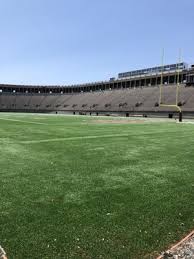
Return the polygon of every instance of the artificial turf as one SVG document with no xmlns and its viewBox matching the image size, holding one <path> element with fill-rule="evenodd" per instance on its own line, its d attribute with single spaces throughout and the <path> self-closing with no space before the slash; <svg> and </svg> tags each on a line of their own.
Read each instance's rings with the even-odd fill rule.
<svg viewBox="0 0 194 259">
<path fill-rule="evenodd" d="M 155 258 L 157 254 L 190 231 L 194 226 L 194 124 L 180 124 L 161 121 L 156 123 L 151 121 L 138 123 L 108 123 L 105 118 L 81 116 L 65 116 L 22 114 L 1 114 L 0 116 L 0 243 L 6 250 L 10 258 L 24 259 L 29 258 L 108 258 L 131 258 L 135 259 L 144 258 Z"/>
</svg>

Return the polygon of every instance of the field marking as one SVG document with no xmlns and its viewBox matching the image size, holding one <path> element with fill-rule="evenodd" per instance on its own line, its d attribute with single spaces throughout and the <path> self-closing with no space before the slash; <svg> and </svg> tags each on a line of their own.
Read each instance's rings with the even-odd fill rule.
<svg viewBox="0 0 194 259">
<path fill-rule="evenodd" d="M 106 149 L 103 147 L 98 147 L 89 149 L 87 150 L 91 151 L 98 151 L 101 150 L 99 151 Z"/>
<path fill-rule="evenodd" d="M 19 122 L 32 124 L 43 125 L 47 125 L 49 124 L 38 122 L 34 122 L 19 120 L 15 119 L 1 118 L 0 116 L 0 120 L 4 120 L 8 121 Z"/>
<path fill-rule="evenodd" d="M 194 122 L 192 121 L 182 121 L 184 122 L 179 123 L 181 122 L 176 122 L 181 124 L 183 123 L 184 124 L 194 124 Z"/>
<path fill-rule="evenodd" d="M 101 135 L 85 136 L 72 137 L 60 138 L 47 139 L 39 140 L 31 140 L 21 141 L 20 143 L 26 144 L 41 143 L 53 142 L 64 141 L 74 140 L 91 139 L 105 138 L 120 137 L 128 137 L 131 135 L 127 134 L 110 134 L 108 135 Z"/>
<path fill-rule="evenodd" d="M 128 134 L 124 133 L 126 134 L 111 134 L 101 135 L 83 136 L 72 137 L 58 138 L 45 139 L 39 140 L 30 140 L 20 141 L 21 144 L 28 144 L 45 143 L 53 142 L 66 141 L 88 139 L 108 138 L 121 137 L 130 137 L 139 136 L 141 135 L 132 134 Z M 155 134 L 152 132 L 150 133 L 143 134 L 146 135 Z M 166 132 L 169 133 L 176 133 L 173 131 L 171 132 Z M 156 132 L 159 133 L 164 133 L 162 132 Z"/>
</svg>

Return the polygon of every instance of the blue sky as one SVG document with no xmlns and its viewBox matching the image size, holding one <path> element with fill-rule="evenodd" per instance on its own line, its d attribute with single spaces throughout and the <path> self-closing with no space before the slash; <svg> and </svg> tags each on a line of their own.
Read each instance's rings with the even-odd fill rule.
<svg viewBox="0 0 194 259">
<path fill-rule="evenodd" d="M 0 0 L 0 83 L 49 84 L 70 84 L 106 80 L 120 72 L 158 65 L 161 61 L 161 49 L 165 47 L 165 63 L 175 63 L 178 58 L 178 49 L 182 48 L 183 59 L 189 63 L 194 63 L 194 0 L 188 0 L 92 0 Z"/>
</svg>

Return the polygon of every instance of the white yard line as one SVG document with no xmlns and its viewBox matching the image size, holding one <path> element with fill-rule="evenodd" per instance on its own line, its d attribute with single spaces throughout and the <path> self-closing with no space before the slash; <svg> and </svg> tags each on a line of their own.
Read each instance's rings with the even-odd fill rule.
<svg viewBox="0 0 194 259">
<path fill-rule="evenodd" d="M 47 125 L 49 124 L 38 122 L 34 122 L 19 120 L 16 119 L 2 118 L 0 116 L 0 120 L 4 120 L 8 121 L 19 122 L 32 124 L 43 125 Z"/>
<path fill-rule="evenodd" d="M 47 139 L 39 140 L 32 140 L 22 141 L 19 143 L 28 144 L 39 143 L 56 142 L 65 141 L 74 140 L 91 139 L 105 138 L 120 137 L 128 137 L 131 135 L 127 134 L 110 134 L 108 135 L 101 135 L 85 136 L 72 137 L 60 138 Z"/>
<path fill-rule="evenodd" d="M 129 137 L 142 136 L 140 135 L 132 134 L 128 134 L 124 133 L 126 134 L 111 134 L 101 135 L 83 136 L 72 137 L 58 138 L 45 139 L 39 140 L 30 140 L 22 141 L 19 143 L 26 144 L 43 143 L 56 142 L 65 141 L 78 140 L 91 139 L 106 138 L 123 137 Z M 145 135 L 151 135 L 155 133 L 153 132 L 144 134 Z M 170 131 L 168 132 L 164 132 L 167 133 L 175 133 L 174 131 Z M 162 132 L 156 132 L 159 133 L 164 133 Z"/>
</svg>

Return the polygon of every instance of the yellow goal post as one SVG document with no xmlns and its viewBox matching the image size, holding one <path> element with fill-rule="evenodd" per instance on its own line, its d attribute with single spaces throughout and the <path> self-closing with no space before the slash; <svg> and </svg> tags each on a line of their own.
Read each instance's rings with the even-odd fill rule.
<svg viewBox="0 0 194 259">
<path fill-rule="evenodd" d="M 159 107 L 169 107 L 174 108 L 178 111 L 179 115 L 179 122 L 182 122 L 182 110 L 178 104 L 179 91 L 180 85 L 180 73 L 179 64 L 181 60 L 181 50 L 179 50 L 179 59 L 178 63 L 176 67 L 177 75 L 177 79 L 176 86 L 177 84 L 176 91 L 176 103 L 174 104 L 166 104 L 162 103 L 162 90 L 164 83 L 163 85 L 164 69 L 164 48 L 162 51 L 162 63 L 161 80 L 160 84 L 159 99 Z"/>
</svg>

